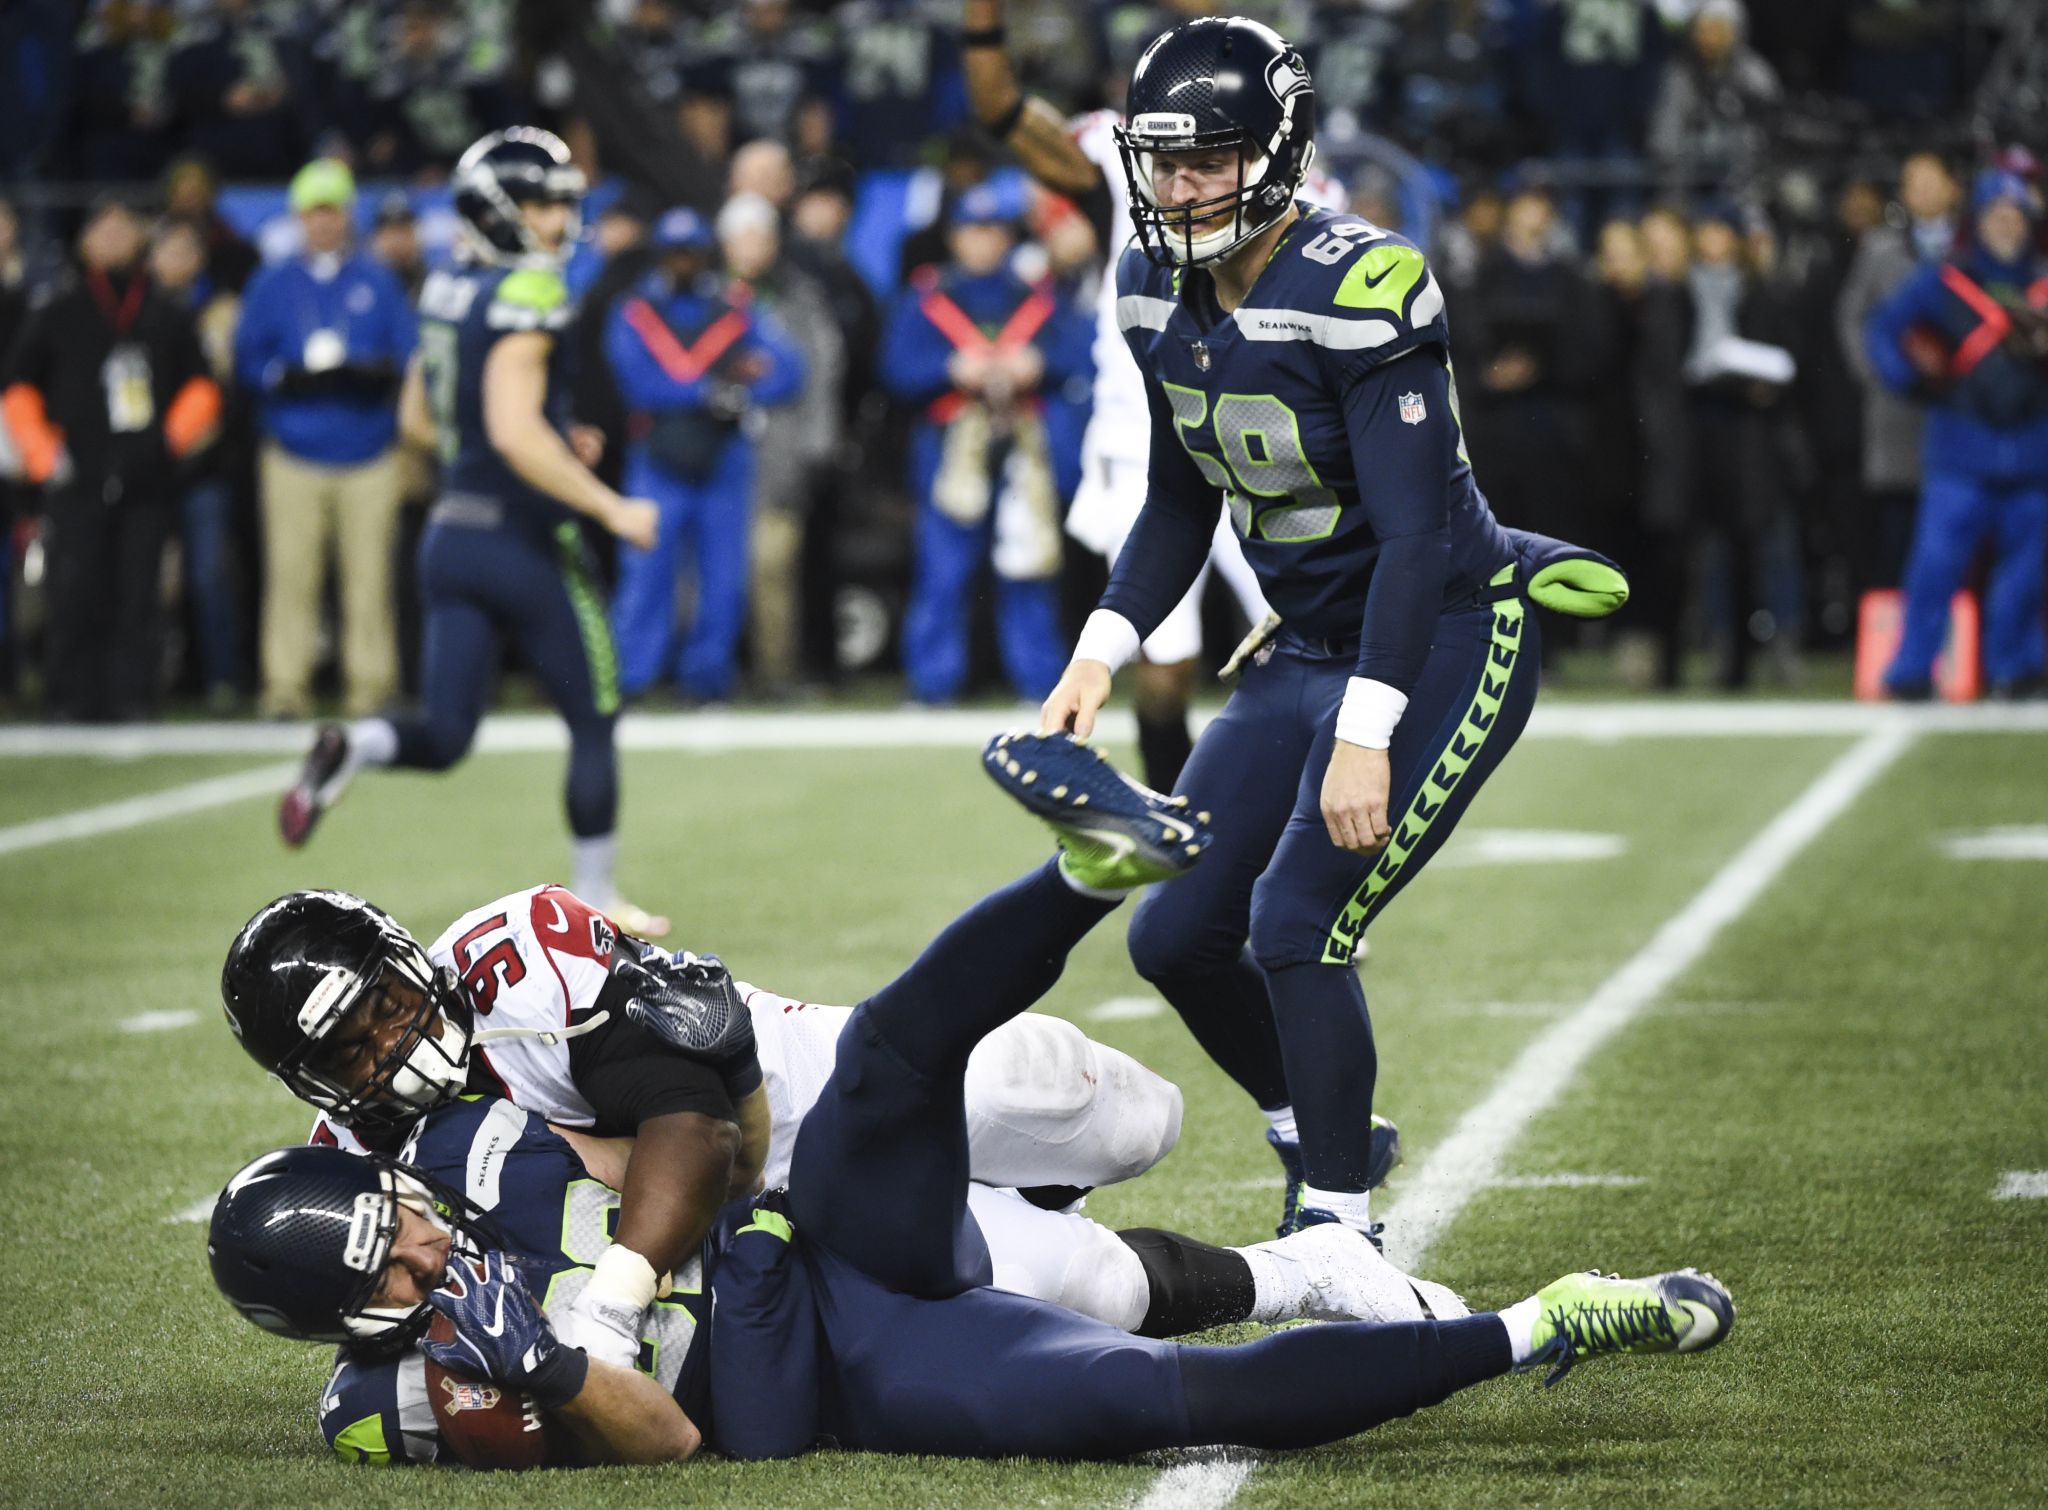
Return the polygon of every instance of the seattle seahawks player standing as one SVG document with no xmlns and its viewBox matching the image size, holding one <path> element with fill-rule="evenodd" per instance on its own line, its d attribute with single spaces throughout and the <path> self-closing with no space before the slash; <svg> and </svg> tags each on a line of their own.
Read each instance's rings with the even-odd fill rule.
<svg viewBox="0 0 2048 1510">
<path fill-rule="evenodd" d="M 1175 1005 L 1199 1040 L 1249 1090 L 1258 1079 L 1255 1027 L 1276 1026 L 1289 1104 L 1259 1096 L 1290 1181 L 1282 1230 L 1332 1219 L 1369 1230 L 1376 1050 L 1354 961 L 1365 926 L 1432 856 L 1524 727 L 1537 693 L 1537 633 L 1527 599 L 1586 617 L 1613 611 L 1627 595 L 1619 570 L 1587 552 L 1500 527 L 1475 483 L 1460 431 L 1441 291 L 1416 247 L 1366 220 L 1296 202 L 1314 153 L 1314 91 L 1299 53 L 1269 27 L 1241 18 L 1203 18 L 1169 31 L 1140 57 L 1120 131 L 1138 240 L 1118 266 L 1118 320 L 1146 381 L 1153 433 L 1147 501 L 1060 684 L 1044 705 L 1041 730 L 1088 734 L 1120 668 L 1194 580 L 1225 502 L 1281 628 L 1251 657 L 1238 692 L 1202 736 L 1175 790 L 1217 815 L 1214 851 L 1199 872 L 1141 904 L 1128 939 L 1135 967 Z"/>
<path fill-rule="evenodd" d="M 296 848 L 364 765 L 444 771 L 468 753 L 500 658 L 499 637 L 510 634 L 570 729 L 571 747 L 567 794 L 575 889 L 637 935 L 661 937 L 669 923 L 621 900 L 612 879 L 618 794 L 614 730 L 619 699 L 616 655 L 575 516 L 588 516 L 631 545 L 650 549 L 659 523 L 655 504 L 615 494 L 588 469 L 596 455 L 566 427 L 568 347 L 558 340 L 572 313 L 560 267 L 576 241 L 585 178 L 558 137 L 538 128 L 516 127 L 481 138 L 462 155 L 452 179 L 461 240 L 457 266 L 431 274 L 420 297 L 421 339 L 401 396 L 400 423 L 409 441 L 437 452 L 442 484 L 420 545 L 419 572 L 425 607 L 421 713 L 404 719 L 372 718 L 322 729 L 278 815 L 284 840 Z"/>
</svg>

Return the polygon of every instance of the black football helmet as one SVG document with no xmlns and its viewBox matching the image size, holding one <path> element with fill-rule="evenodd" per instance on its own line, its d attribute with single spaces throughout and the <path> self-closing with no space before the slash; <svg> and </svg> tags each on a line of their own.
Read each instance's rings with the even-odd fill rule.
<svg viewBox="0 0 2048 1510">
<path fill-rule="evenodd" d="M 301 891 L 282 897 L 260 910 L 238 933 L 223 966 L 221 989 L 227 1022 L 246 1051 L 299 1097 L 357 1131 L 390 1135 L 458 1096 L 466 1085 L 474 1018 L 452 970 L 435 968 L 418 942 L 389 915 L 353 894 L 335 891 Z M 398 1021 L 402 1030 L 381 1055 L 364 1045 L 371 1058 L 366 1068 L 347 1061 L 363 1017 L 337 1032 L 357 1012 L 383 1027 Z"/>
<path fill-rule="evenodd" d="M 1314 157 L 1315 93 L 1302 55 L 1269 26 L 1239 16 L 1188 21 L 1159 37 L 1141 55 L 1132 76 L 1125 123 L 1114 131 L 1128 177 L 1132 219 L 1145 255 L 1161 265 L 1201 265 L 1229 255 L 1284 215 Z M 1153 187 L 1153 157 L 1159 153 L 1224 148 L 1236 151 L 1242 169 L 1238 190 L 1182 206 L 1161 206 Z"/>
<path fill-rule="evenodd" d="M 588 185 L 582 171 L 573 164 L 564 141 L 542 128 L 519 126 L 491 133 L 471 145 L 459 159 L 450 182 L 465 249 L 478 260 L 498 265 L 556 268 L 565 260 L 580 234 L 580 206 Z M 574 210 L 561 247 L 551 252 L 538 242 L 521 217 L 520 206 L 527 203 L 566 203 Z"/>
<path fill-rule="evenodd" d="M 213 1210 L 208 1235 L 208 1256 L 216 1286 L 246 1319 L 266 1331 L 297 1340 L 343 1344 L 378 1352 L 404 1347 L 424 1332 L 433 1314 L 429 1305 L 383 1306 L 373 1305 L 397 1233 L 401 1208 L 409 1208 L 451 1234 L 450 1252 L 474 1258 L 499 1242 L 476 1208 L 424 1173 L 386 1155 L 359 1155 L 328 1147 L 302 1146 L 271 1152 L 248 1164 L 227 1183 Z"/>
</svg>

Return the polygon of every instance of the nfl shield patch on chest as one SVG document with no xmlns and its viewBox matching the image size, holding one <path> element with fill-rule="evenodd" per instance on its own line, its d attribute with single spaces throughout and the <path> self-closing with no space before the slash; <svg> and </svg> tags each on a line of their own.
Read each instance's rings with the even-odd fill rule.
<svg viewBox="0 0 2048 1510">
<path fill-rule="evenodd" d="M 1423 396 L 1416 392 L 1399 395 L 1398 410 L 1400 419 L 1404 424 L 1413 425 L 1421 424 L 1426 415 L 1426 411 Z"/>
<path fill-rule="evenodd" d="M 1210 369 L 1212 362 L 1211 352 L 1203 341 L 1195 341 L 1191 347 L 1191 355 L 1198 370 L 1205 372 Z"/>
</svg>

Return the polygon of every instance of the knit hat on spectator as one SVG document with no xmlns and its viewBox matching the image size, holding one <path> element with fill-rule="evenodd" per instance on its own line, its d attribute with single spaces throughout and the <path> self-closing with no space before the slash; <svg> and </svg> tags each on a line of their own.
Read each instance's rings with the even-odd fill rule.
<svg viewBox="0 0 2048 1510">
<path fill-rule="evenodd" d="M 707 250 L 715 243 L 711 229 L 695 210 L 685 207 L 675 207 L 664 212 L 655 223 L 651 236 L 652 245 L 659 250 Z"/>
<path fill-rule="evenodd" d="M 348 208 L 354 202 L 356 189 L 353 175 L 346 164 L 335 158 L 321 158 L 308 163 L 291 180 L 288 198 L 290 209 L 297 214 L 320 207 Z"/>
<path fill-rule="evenodd" d="M 974 185 L 960 192 L 951 205 L 948 217 L 949 226 L 996 224 L 1012 226 L 1023 217 L 1025 207 L 1020 194 L 1008 192 L 996 182 L 991 181 Z"/>
<path fill-rule="evenodd" d="M 2021 175 L 2003 168 L 1991 168 L 1980 172 L 1975 181 L 1972 198 L 1973 210 L 1980 213 L 1998 201 L 2011 200 L 2031 220 L 2040 219 L 2042 207 L 2031 185 Z"/>
<path fill-rule="evenodd" d="M 417 217 L 407 193 L 400 189 L 393 189 L 384 194 L 379 200 L 375 214 L 375 224 L 378 228 L 415 222 Z"/>
</svg>

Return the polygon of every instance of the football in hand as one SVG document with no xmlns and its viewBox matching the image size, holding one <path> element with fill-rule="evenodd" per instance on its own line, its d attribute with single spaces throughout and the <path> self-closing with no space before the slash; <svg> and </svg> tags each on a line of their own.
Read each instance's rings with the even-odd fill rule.
<svg viewBox="0 0 2048 1510">
<path fill-rule="evenodd" d="M 470 1468 L 520 1470 L 570 1461 L 561 1429 L 550 1425 L 537 1403 L 524 1392 L 477 1380 L 446 1369 L 429 1358 L 425 1362 L 426 1386 L 442 1442 L 455 1459 Z M 446 1315 L 435 1315 L 427 1335 L 434 1341 L 453 1341 L 454 1325 Z"/>
</svg>

